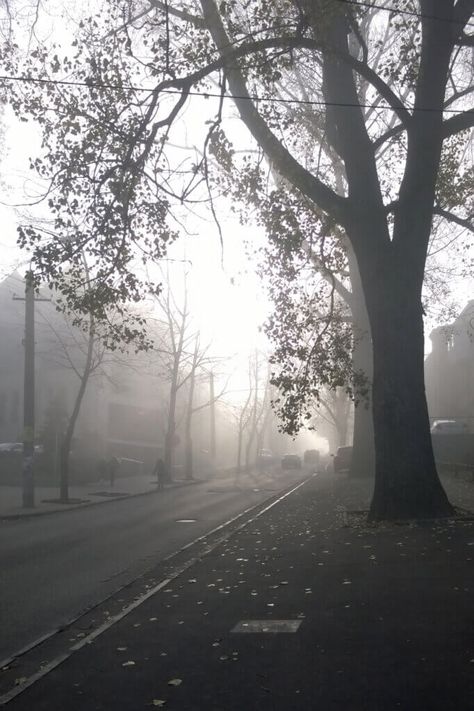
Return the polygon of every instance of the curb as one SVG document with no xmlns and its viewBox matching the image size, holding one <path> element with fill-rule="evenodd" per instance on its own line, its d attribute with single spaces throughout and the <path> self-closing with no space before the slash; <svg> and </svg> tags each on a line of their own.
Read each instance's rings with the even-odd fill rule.
<svg viewBox="0 0 474 711">
<path fill-rule="evenodd" d="M 115 497 L 105 498 L 98 500 L 91 501 L 89 500 L 82 503 L 70 505 L 65 504 L 63 508 L 42 511 L 40 510 L 24 513 L 0 514 L 0 522 L 12 520 L 21 520 L 26 519 L 30 520 L 39 517 L 61 513 L 69 511 L 92 507 L 93 506 L 106 504 L 128 499 L 157 493 L 161 493 L 155 488 L 147 490 Z M 207 482 L 204 480 L 198 480 L 197 479 L 184 483 L 177 483 L 166 488 L 175 489 L 195 484 L 202 484 Z"/>
</svg>

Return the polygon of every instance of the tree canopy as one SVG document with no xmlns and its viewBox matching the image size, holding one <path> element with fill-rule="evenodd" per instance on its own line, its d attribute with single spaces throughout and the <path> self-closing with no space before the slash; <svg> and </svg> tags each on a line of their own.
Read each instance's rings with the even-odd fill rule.
<svg viewBox="0 0 474 711">
<path fill-rule="evenodd" d="M 303 198 L 311 203 L 322 225 L 326 219 L 343 229 L 357 259 L 372 335 L 374 355 L 373 394 L 376 458 L 376 486 L 370 514 L 375 518 L 450 514 L 451 508 L 438 481 L 431 445 L 423 379 L 423 326 L 421 294 L 425 264 L 434 215 L 470 227 L 472 219 L 472 170 L 466 150 L 474 123 L 472 61 L 474 0 L 408 0 L 395 8 L 382 0 L 378 4 L 344 0 L 247 0 L 184 2 L 172 6 L 159 0 L 136 4 L 129 1 L 111 3 L 79 26 L 72 55 L 39 48 L 30 54 L 22 84 L 15 84 L 13 103 L 20 115 L 38 120 L 43 130 L 43 153 L 32 164 L 46 185 L 45 196 L 55 221 L 52 231 L 26 227 L 21 232 L 22 243 L 31 245 L 38 268 L 59 288 L 64 271 L 74 274 L 75 251 L 82 248 L 94 262 L 97 287 L 92 300 L 96 304 L 138 296 L 143 283 L 131 267 L 137 260 L 160 256 L 175 233 L 170 227 L 175 209 L 182 203 L 207 199 L 214 211 L 220 183 L 213 172 L 214 165 L 230 173 L 236 168 L 250 192 L 261 179 L 264 160 Z M 240 152 L 241 137 L 229 120 L 230 99 L 258 149 L 257 155 Z M 192 126 L 192 144 L 201 148 L 178 160 L 174 144 L 183 125 Z"/>
</svg>

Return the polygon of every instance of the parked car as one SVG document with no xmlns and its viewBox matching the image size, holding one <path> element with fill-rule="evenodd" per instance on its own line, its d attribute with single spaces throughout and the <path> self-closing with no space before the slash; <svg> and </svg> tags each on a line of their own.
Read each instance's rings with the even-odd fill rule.
<svg viewBox="0 0 474 711">
<path fill-rule="evenodd" d="M 303 457 L 303 461 L 306 466 L 315 469 L 320 465 L 320 451 L 315 449 L 305 450 Z"/>
<path fill-rule="evenodd" d="M 22 453 L 23 449 L 23 443 L 13 442 L 15 443 L 0 443 L 0 452 L 18 453 Z"/>
<path fill-rule="evenodd" d="M 337 449 L 336 453 L 333 458 L 333 464 L 334 472 L 336 473 L 348 470 L 351 464 L 353 447 L 351 446 L 344 446 Z"/>
<path fill-rule="evenodd" d="M 287 454 L 282 457 L 281 464 L 282 469 L 288 470 L 293 469 L 301 469 L 302 465 L 301 457 L 296 454 Z"/>
<path fill-rule="evenodd" d="M 22 454 L 23 450 L 23 442 L 15 442 L 13 443 L 0 443 L 0 453 L 8 452 L 9 453 L 15 453 Z M 34 448 L 35 454 L 41 454 L 45 451 L 43 445 L 35 445 Z"/>
<path fill-rule="evenodd" d="M 434 434 L 448 435 L 449 434 L 464 434 L 468 432 L 468 427 L 466 423 L 458 420 L 441 419 L 437 420 L 434 420 L 431 427 L 431 433 Z"/>
</svg>

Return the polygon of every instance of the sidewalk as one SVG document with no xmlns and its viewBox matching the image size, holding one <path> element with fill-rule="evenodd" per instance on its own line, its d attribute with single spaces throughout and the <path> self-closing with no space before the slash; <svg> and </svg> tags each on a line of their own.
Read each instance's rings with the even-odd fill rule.
<svg viewBox="0 0 474 711">
<path fill-rule="evenodd" d="M 9 710 L 128 711 L 160 707 L 176 711 L 462 711 L 474 709 L 474 581 L 472 561 L 474 554 L 474 518 L 415 524 L 367 526 L 359 512 L 367 507 L 371 490 L 367 482 L 349 482 L 343 478 L 318 475 L 241 526 L 220 543 L 211 544 L 186 568 L 158 579 L 142 601 L 135 602 L 88 637 L 72 639 L 64 661 L 8 703 Z M 454 504 L 472 507 L 474 495 L 462 482 L 448 481 Z M 2 671 L 6 675 L 21 674 L 21 667 Z"/>
<path fill-rule="evenodd" d="M 157 491 L 156 479 L 150 474 L 136 475 L 116 478 L 114 487 L 107 480 L 69 487 L 69 498 L 71 503 L 63 504 L 58 501 L 59 495 L 59 486 L 35 486 L 35 508 L 22 508 L 22 491 L 21 486 L 0 486 L 0 520 L 4 519 L 29 517 L 88 506 L 122 498 L 152 493 Z M 165 485 L 166 488 L 184 486 L 195 484 L 204 483 L 217 491 L 226 490 L 239 487 L 243 488 L 272 486 L 273 482 L 271 476 L 252 473 L 248 474 L 243 473 L 238 476 L 228 470 L 220 470 L 211 475 L 191 480 L 175 479 L 170 483 Z"/>
<path fill-rule="evenodd" d="M 51 486 L 35 486 L 35 508 L 22 508 L 22 491 L 21 486 L 0 486 L 0 518 L 15 518 L 29 516 L 33 516 L 76 508 L 94 503 L 99 503 L 113 499 L 148 493 L 156 490 L 156 482 L 152 481 L 151 475 L 138 475 L 127 477 L 118 477 L 113 488 L 108 481 L 102 481 L 76 486 L 69 486 L 69 498 L 76 503 L 62 504 L 58 502 L 59 488 Z"/>
</svg>

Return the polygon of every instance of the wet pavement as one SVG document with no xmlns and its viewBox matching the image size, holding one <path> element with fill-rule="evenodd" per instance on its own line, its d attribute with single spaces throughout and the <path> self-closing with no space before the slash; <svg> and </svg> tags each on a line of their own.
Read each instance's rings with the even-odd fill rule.
<svg viewBox="0 0 474 711">
<path fill-rule="evenodd" d="M 62 645 L 35 649 L 36 662 L 21 658 L 2 671 L 3 703 L 16 710 L 127 711 L 158 707 L 183 711 L 235 711 L 244 709 L 405 710 L 469 710 L 474 708 L 473 570 L 474 526 L 473 517 L 415 524 L 367 526 L 360 512 L 367 506 L 371 494 L 368 482 L 349 482 L 341 478 L 316 476 L 269 504 L 260 504 L 247 517 L 172 558 L 141 580 L 141 585 L 112 603 L 109 610 L 95 610 L 102 623 L 86 620 L 63 632 Z M 473 504 L 468 482 L 450 482 L 452 498 L 458 496 L 466 509 Z"/>
</svg>

